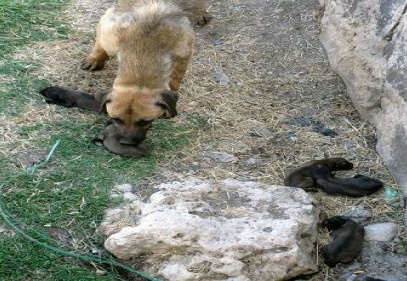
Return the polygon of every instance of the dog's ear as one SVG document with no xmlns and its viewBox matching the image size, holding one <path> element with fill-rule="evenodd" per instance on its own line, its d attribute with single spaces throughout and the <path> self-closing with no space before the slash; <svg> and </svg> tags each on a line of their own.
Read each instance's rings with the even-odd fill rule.
<svg viewBox="0 0 407 281">
<path fill-rule="evenodd" d="M 100 104 L 100 112 L 103 113 L 107 114 L 106 105 L 106 103 L 111 101 L 110 96 L 110 92 L 106 91 L 99 91 L 95 93 L 95 98 Z"/>
<path fill-rule="evenodd" d="M 164 109 L 164 110 L 165 111 L 161 118 L 167 118 L 165 119 L 171 118 L 177 115 L 176 106 L 179 96 L 178 92 L 172 91 L 166 91 L 160 94 L 160 100 L 156 104 Z"/>
</svg>

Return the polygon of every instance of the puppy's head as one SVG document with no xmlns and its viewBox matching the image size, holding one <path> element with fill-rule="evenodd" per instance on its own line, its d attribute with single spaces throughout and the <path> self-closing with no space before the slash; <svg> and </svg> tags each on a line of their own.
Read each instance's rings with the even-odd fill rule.
<svg viewBox="0 0 407 281">
<path fill-rule="evenodd" d="M 178 99 L 178 93 L 166 90 L 159 90 L 139 89 L 127 87 L 114 87 L 112 91 L 103 98 L 102 105 L 107 113 L 111 118 L 115 126 L 117 127 L 118 139 L 121 144 L 134 145 L 138 145 L 145 139 L 147 131 L 151 128 L 153 121 L 159 118 L 170 118 L 177 115 L 176 107 L 176 103 Z"/>
<path fill-rule="evenodd" d="M 348 170 L 353 168 L 353 164 L 345 159 L 343 158 L 331 158 L 325 160 L 329 161 L 329 168 L 333 171 L 344 170 Z"/>
<path fill-rule="evenodd" d="M 124 157 L 128 157 L 139 158 L 148 155 L 150 147 L 146 142 L 142 142 L 136 146 L 123 144 L 119 144 L 118 138 L 120 137 L 117 133 L 117 128 L 110 119 L 106 125 L 103 131 L 94 137 L 93 142 L 98 145 L 105 147 L 109 151 L 113 153 Z"/>
<path fill-rule="evenodd" d="M 326 228 L 329 231 L 335 230 L 343 226 L 349 219 L 345 218 L 347 217 L 339 216 L 334 216 L 334 217 L 327 219 L 325 219 L 322 223 L 322 227 Z"/>
</svg>

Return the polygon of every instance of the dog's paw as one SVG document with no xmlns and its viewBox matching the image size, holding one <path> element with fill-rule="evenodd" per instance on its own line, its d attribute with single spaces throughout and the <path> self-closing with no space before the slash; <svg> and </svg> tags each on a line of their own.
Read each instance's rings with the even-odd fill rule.
<svg viewBox="0 0 407 281">
<path fill-rule="evenodd" d="M 202 26 L 207 24 L 210 23 L 210 22 L 213 18 L 214 17 L 210 14 L 206 12 L 201 15 L 203 16 L 197 18 L 196 23 L 198 25 Z"/>
<path fill-rule="evenodd" d="M 75 105 L 75 101 L 71 94 L 71 92 L 61 87 L 56 86 L 52 86 L 44 89 L 39 92 L 45 99 L 46 103 L 59 105 L 61 106 L 68 107 L 72 107 Z"/>
<path fill-rule="evenodd" d="M 83 59 L 80 67 L 84 70 L 95 71 L 101 70 L 103 69 L 105 64 L 105 60 L 103 60 L 97 59 L 91 56 L 89 56 Z"/>
</svg>

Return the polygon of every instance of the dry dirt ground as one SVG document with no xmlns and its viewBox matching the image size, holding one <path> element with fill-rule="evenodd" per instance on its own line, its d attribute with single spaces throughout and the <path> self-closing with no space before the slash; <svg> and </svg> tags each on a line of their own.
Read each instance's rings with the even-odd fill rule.
<svg viewBox="0 0 407 281">
<path fill-rule="evenodd" d="M 361 119 L 346 95 L 345 86 L 330 67 L 318 38 L 319 24 L 322 14 L 317 0 L 209 0 L 209 11 L 214 17 L 213 21 L 205 27 L 196 29 L 196 49 L 194 58 L 181 88 L 181 97 L 178 107 L 180 115 L 174 122 L 190 122 L 190 117 L 197 116 L 207 123 L 191 142 L 175 155 L 168 155 L 163 158 L 155 175 L 141 184 L 148 186 L 163 181 L 176 179 L 180 176 L 192 176 L 208 179 L 232 178 L 265 182 L 271 184 L 281 184 L 286 171 L 308 160 L 327 157 L 344 157 L 355 164 L 355 169 L 340 176 L 352 176 L 356 173 L 365 174 L 382 180 L 388 185 L 396 186 L 374 149 L 375 135 L 374 129 Z M 39 74 L 53 83 L 70 88 L 92 92 L 97 89 L 107 88 L 111 85 L 116 65 L 114 60 L 110 61 L 103 72 L 90 73 L 79 70 L 79 62 L 92 46 L 95 24 L 103 12 L 113 1 L 74 0 L 67 12 L 73 32 L 68 39 L 31 47 L 37 51 L 30 53 L 45 64 Z M 331 217 L 358 204 L 373 213 L 370 222 L 381 221 L 395 221 L 401 224 L 401 215 L 382 201 L 382 191 L 370 197 L 355 199 L 329 196 L 320 192 L 314 194 L 323 213 Z M 320 273 L 311 280 L 337 280 L 335 270 L 329 270 L 321 264 Z M 225 163 L 210 156 L 214 151 L 227 153 L 236 157 L 235 161 Z M 327 240 L 327 234 L 321 234 L 320 244 Z"/>
</svg>

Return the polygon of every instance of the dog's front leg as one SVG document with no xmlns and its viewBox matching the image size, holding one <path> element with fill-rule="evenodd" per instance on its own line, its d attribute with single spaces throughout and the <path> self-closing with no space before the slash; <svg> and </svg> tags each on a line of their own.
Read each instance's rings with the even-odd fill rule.
<svg viewBox="0 0 407 281">
<path fill-rule="evenodd" d="M 50 104 L 55 104 L 66 107 L 75 107 L 79 108 L 93 111 L 98 113 L 102 112 L 102 102 L 96 99 L 95 96 L 82 92 L 65 89 L 61 87 L 56 86 L 52 86 L 44 89 L 40 91 L 40 95 L 44 96 L 46 102 Z"/>
<path fill-rule="evenodd" d="M 96 42 L 93 48 L 91 53 L 85 58 L 83 60 L 81 64 L 81 68 L 84 70 L 95 71 L 103 69 L 106 61 L 110 58 L 109 57 L 107 53 L 98 42 Z"/>
<path fill-rule="evenodd" d="M 90 54 L 82 61 L 81 68 L 85 70 L 94 71 L 103 69 L 105 64 L 109 57 L 113 56 L 117 54 L 119 48 L 117 34 L 117 18 L 115 12 L 115 8 L 109 8 L 106 12 L 101 18 L 98 24 L 96 31 L 96 41 L 94 46 Z"/>
<path fill-rule="evenodd" d="M 170 89 L 173 91 L 178 91 L 180 87 L 181 83 L 182 80 L 185 74 L 189 64 L 190 60 L 190 55 L 189 57 L 183 58 L 178 58 L 174 59 L 174 67 L 171 74 L 170 83 Z"/>
</svg>

